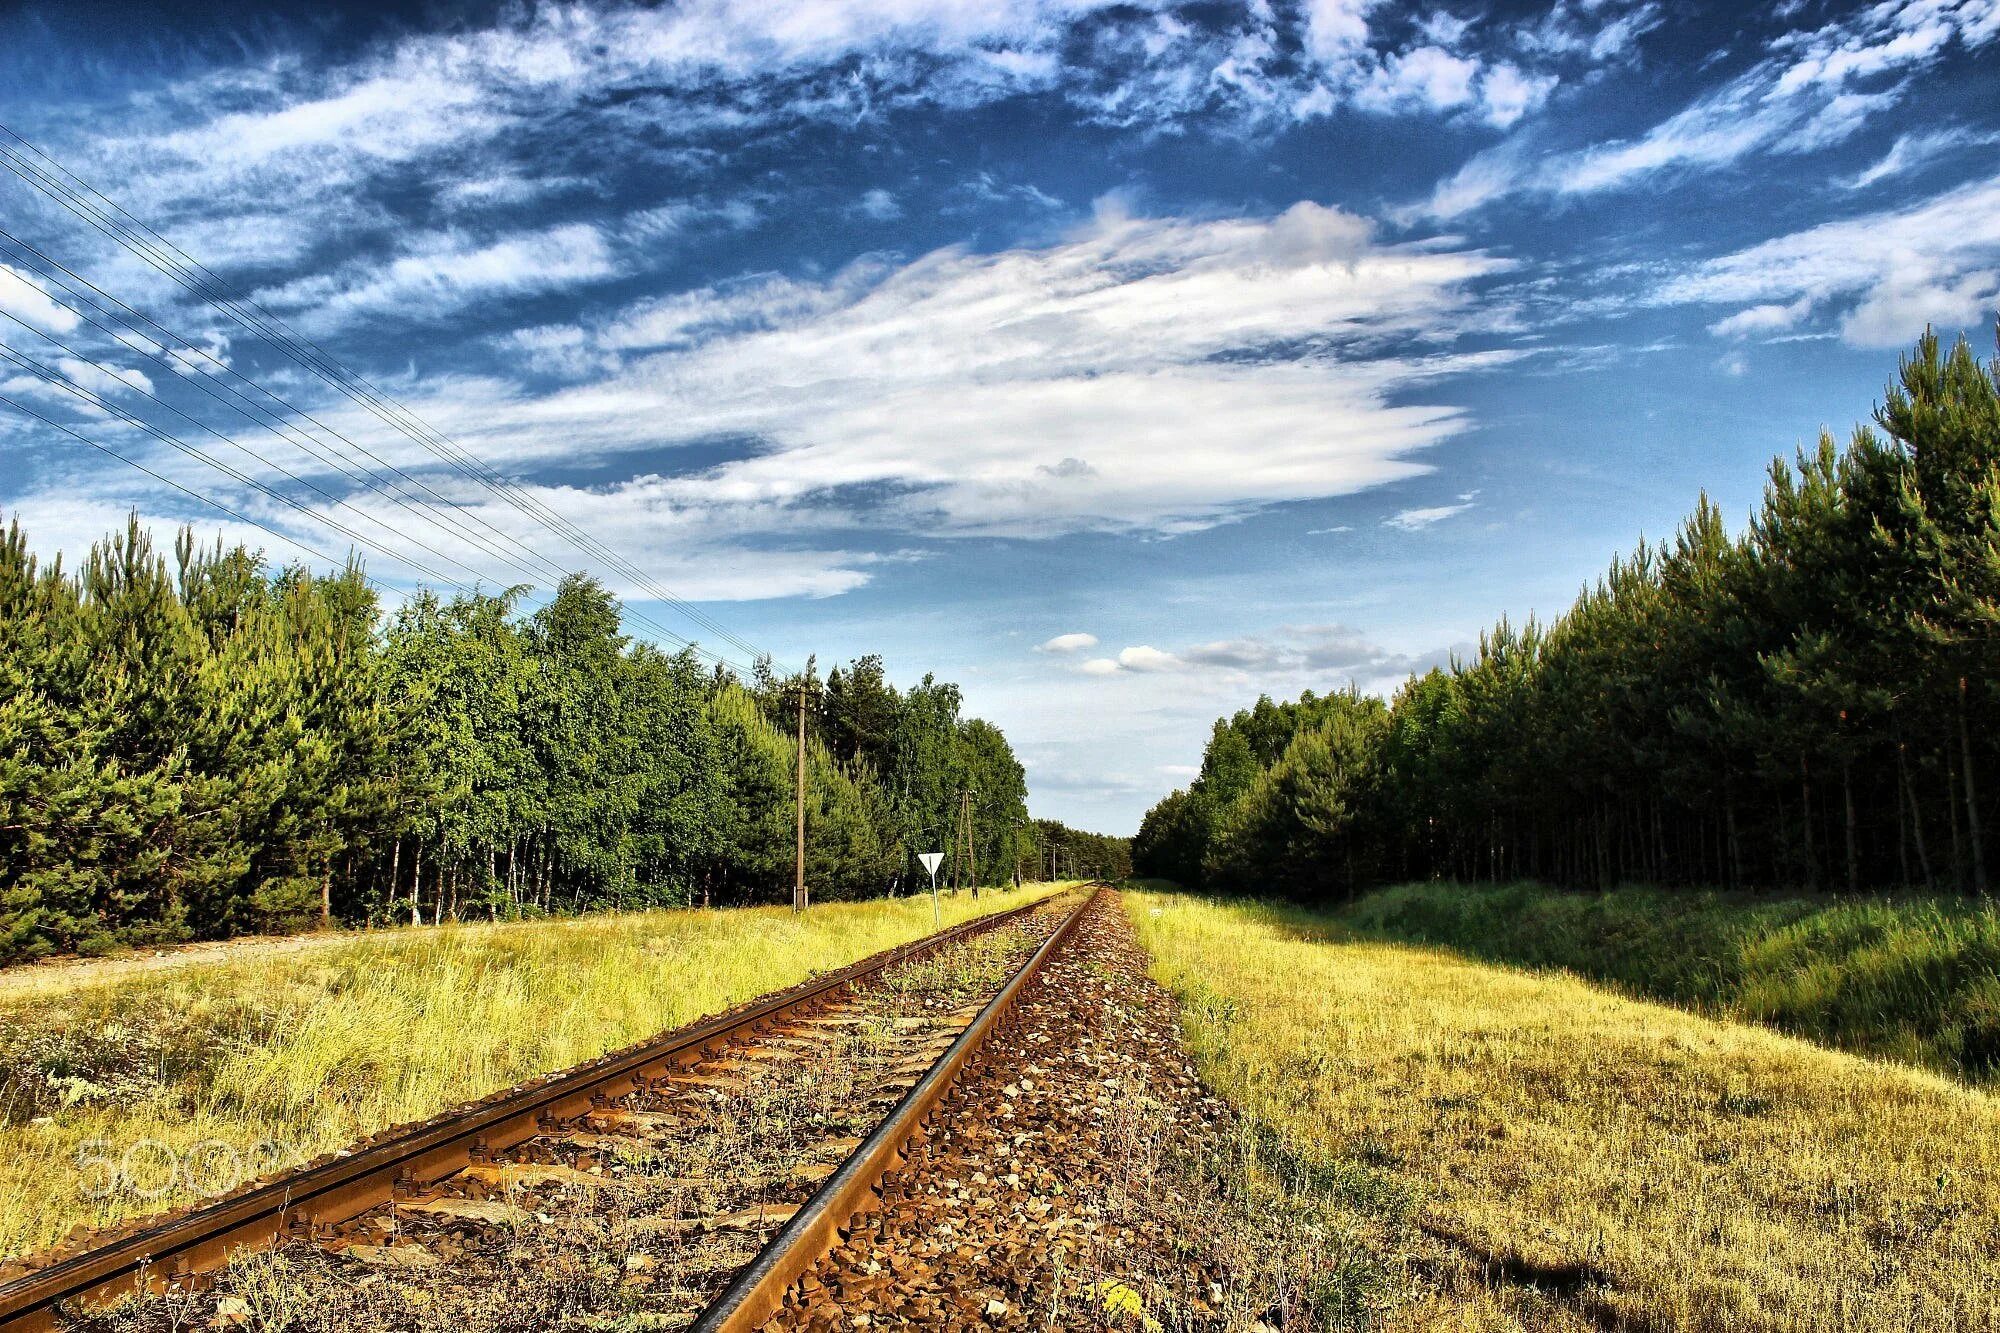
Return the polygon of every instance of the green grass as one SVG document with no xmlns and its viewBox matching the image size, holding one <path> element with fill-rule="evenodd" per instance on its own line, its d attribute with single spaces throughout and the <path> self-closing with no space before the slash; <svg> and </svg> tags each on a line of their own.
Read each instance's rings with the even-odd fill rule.
<svg viewBox="0 0 2000 1333">
<path fill-rule="evenodd" d="M 1162 981 L 1180 1001 L 1189 1048 L 1207 1084 L 1239 1107 L 1268 1142 L 1263 1157 L 1322 1200 L 1332 1225 L 1377 1255 L 1387 1284 L 1366 1326 L 1387 1333 L 1586 1333 L 1607 1328 L 1685 1333 L 1812 1333 L 1840 1329 L 1941 1333 L 2000 1333 L 2000 1098 L 1929 1072 L 1831 1050 L 1766 1029 L 1633 998 L 1558 972 L 1525 970 L 1358 934 L 1336 915 L 1269 903 L 1129 892 L 1124 901 Z"/>
<path fill-rule="evenodd" d="M 1757 1021 L 1814 1041 L 1936 1069 L 1978 1084 L 2000 1082 L 2000 916 L 1991 905 L 1948 898 L 1782 898 L 1624 888 L 1605 893 L 1570 892 L 1531 884 L 1491 886 L 1411 884 L 1370 893 L 1335 914 L 1342 925 L 1374 938 L 1441 945 L 1472 957 L 1530 967 L 1559 969 L 1715 1014 Z"/>
<path fill-rule="evenodd" d="M 74 1226 L 96 1227 L 192 1201 L 268 1169 L 295 1163 L 542 1073 L 554 1071 L 933 931 L 932 906 L 928 896 L 817 906 L 803 919 L 783 908 L 627 913 L 558 921 L 382 931 L 306 951 L 244 955 L 148 973 L 80 969 L 41 977 L 29 994 L 0 1001 L 0 1257 L 45 1248 Z M 943 898 L 945 926 L 1042 896 L 1034 891 Z"/>
</svg>

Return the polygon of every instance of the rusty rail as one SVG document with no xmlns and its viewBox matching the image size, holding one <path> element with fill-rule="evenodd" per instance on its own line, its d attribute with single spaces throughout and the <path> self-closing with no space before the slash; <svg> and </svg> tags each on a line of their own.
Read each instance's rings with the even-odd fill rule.
<svg viewBox="0 0 2000 1333">
<path fill-rule="evenodd" d="M 734 1042 L 827 1005 L 890 968 L 992 930 L 1046 904 L 1042 899 L 959 925 L 561 1072 L 542 1076 L 423 1121 L 387 1130 L 345 1150 L 268 1177 L 188 1209 L 97 1233 L 79 1244 L 14 1261 L 11 1267 L 28 1271 L 0 1282 L 0 1333 L 38 1333 L 55 1328 L 58 1306 L 98 1304 L 142 1289 L 161 1290 L 222 1266 L 232 1254 L 323 1231 L 391 1200 L 398 1191 L 427 1185 L 588 1112 L 604 1100 L 645 1086 Z"/>
<path fill-rule="evenodd" d="M 839 1242 L 841 1231 L 853 1217 L 878 1205 L 882 1177 L 905 1162 L 908 1150 L 924 1137 L 928 1121 L 967 1065 L 1011 1012 L 1023 991 L 1073 932 L 1087 910 L 1105 892 L 1101 887 L 1077 907 L 995 996 L 881 1124 L 812 1195 L 710 1305 L 688 1333 L 754 1333 L 778 1312 L 788 1289 Z"/>
</svg>

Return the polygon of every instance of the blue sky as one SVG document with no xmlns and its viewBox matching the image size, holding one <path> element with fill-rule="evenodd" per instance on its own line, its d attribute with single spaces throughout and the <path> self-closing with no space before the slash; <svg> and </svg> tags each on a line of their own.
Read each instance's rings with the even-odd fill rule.
<svg viewBox="0 0 2000 1333">
<path fill-rule="evenodd" d="M 1688 7 L 1624 0 L 1475 3 L 1099 4 L 1087 0 L 708 0 L 660 7 L 357 7 L 295 24 L 225 3 L 177 20 L 140 5 L 32 6 L 0 15 L 0 119 L 456 440 L 743 638 L 789 661 L 883 651 L 900 679 L 933 668 L 1006 729 L 1029 768 L 1035 812 L 1118 833 L 1193 770 L 1210 719 L 1256 697 L 1346 684 L 1377 690 L 1471 642 L 1498 615 L 1558 612 L 1616 551 L 1669 530 L 1704 487 L 1739 519 L 1757 497 L 1768 458 L 1865 417 L 1896 357 L 1927 322 L 1990 346 L 2000 287 L 2000 0 Z M 229 366 L 431 486 L 463 518 L 507 530 L 567 567 L 583 558 L 21 183 L 0 177 L 0 225 L 200 347 L 169 360 L 82 323 L 32 259 L 0 244 L 0 341 L 181 435 L 207 441 L 300 507 L 252 491 L 9 365 L 0 390 L 307 545 L 346 549 L 316 518 L 335 497 L 357 532 L 386 535 L 368 568 L 398 589 L 418 530 L 461 582 L 520 580 L 448 529 L 428 530 L 199 391 Z M 0 404 L 0 500 L 44 551 L 79 552 L 131 509 L 292 551 Z M 662 625 L 715 641 L 632 583 L 606 579 Z M 250 443 L 301 480 L 263 470 L 226 442 Z"/>
</svg>

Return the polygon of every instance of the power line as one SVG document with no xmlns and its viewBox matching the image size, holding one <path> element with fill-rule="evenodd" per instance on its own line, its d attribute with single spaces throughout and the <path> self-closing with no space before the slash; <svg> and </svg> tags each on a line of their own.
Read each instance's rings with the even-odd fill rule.
<svg viewBox="0 0 2000 1333">
<path fill-rule="evenodd" d="M 112 401 L 58 371 L 6 344 L 0 342 L 0 359 L 16 364 L 38 378 L 74 398 L 145 433 L 185 455 L 334 530 L 356 544 L 365 547 L 373 545 L 354 530 L 300 502 L 131 413 Z M 390 551 L 382 551 L 441 583 L 456 586 L 455 582 L 419 563 Z"/>
<path fill-rule="evenodd" d="M 51 428 L 107 455 L 129 466 L 163 484 L 244 524 L 258 528 L 271 536 L 330 564 L 339 564 L 331 556 L 239 512 L 205 494 L 184 485 L 38 411 L 17 399 L 0 392 L 0 401 Z"/>
<path fill-rule="evenodd" d="M 304 419 L 374 463 L 383 460 L 222 362 L 186 335 L 169 330 L 77 275 L 36 248 L 0 228 L 0 242 L 33 259 L 24 265 L 42 282 L 59 289 L 76 304 L 59 299 L 44 288 L 45 297 L 122 346 L 153 362 L 225 407 L 361 488 L 383 496 L 401 509 L 536 580 L 548 575 L 527 570 L 481 535 L 455 525 L 451 512 L 410 493 L 374 468 L 349 464 L 337 447 L 322 445 L 285 415 L 262 406 L 237 389 L 187 365 L 186 352 L 206 359 L 222 373 L 269 397 L 284 413 Z M 140 337 L 138 342 L 103 321 L 118 317 L 57 273 L 125 312 L 123 321 Z M 162 337 L 148 337 L 136 327 L 142 323 Z M 547 561 L 540 561 L 560 577 L 564 571 Z M 451 557 L 444 557 L 475 574 L 471 567 Z"/>
<path fill-rule="evenodd" d="M 265 467 L 309 489 L 333 506 L 346 509 L 386 530 L 393 531 L 385 521 L 320 487 L 317 483 L 299 476 L 254 450 L 168 402 L 146 388 L 128 384 L 128 390 L 162 407 L 193 426 L 248 456 Z M 84 352 L 34 326 L 1 308 L 0 315 L 80 361 L 90 360 Z M 478 580 L 479 572 L 441 551 L 405 534 L 406 539 L 428 554 L 457 565 Z M 443 577 L 385 543 L 379 549 L 390 557 L 439 579 Z M 64 387 L 73 387 L 77 384 L 72 377 Z"/>
<path fill-rule="evenodd" d="M 271 343 L 280 352 L 368 410 L 373 415 L 529 518 L 628 578 L 644 592 L 672 607 L 739 650 L 765 659 L 772 656 L 657 583 L 638 566 L 552 509 L 546 502 L 492 468 L 253 301 L 235 298 L 218 276 L 24 138 L 1 124 L 0 131 L 66 178 L 62 180 L 0 144 L 0 165 L 190 292 Z M 498 534 L 480 515 L 471 514 L 472 519 Z M 196 353 L 221 363 L 198 347 Z"/>
<path fill-rule="evenodd" d="M 438 584 L 467 594 L 473 588 L 444 576 L 396 551 L 382 548 L 335 519 L 297 501 L 134 414 L 57 370 L 1 342 L 0 361 L 15 364 L 54 388 L 99 411 L 141 431 L 183 454 L 339 533 L 360 548 L 387 555 L 429 576 Z M 325 552 L 227 506 L 211 496 L 180 483 L 10 397 L 0 396 L 0 400 L 174 489 L 333 565 L 342 563 Z M 705 656 L 739 671 L 750 670 L 743 664 L 701 648 L 656 625 L 656 631 Z M 364 574 L 368 582 L 379 588 L 385 585 Z"/>
<path fill-rule="evenodd" d="M 29 263 L 37 278 L 56 286 L 80 304 L 71 306 L 44 291 L 44 296 L 54 304 L 69 310 L 123 346 L 146 356 L 246 418 L 288 441 L 315 460 L 333 468 L 372 493 L 384 495 L 407 511 L 425 519 L 441 530 L 500 560 L 531 580 L 549 576 L 527 569 L 503 551 L 497 551 L 477 534 L 460 528 L 450 520 L 452 515 L 466 512 L 437 497 L 444 510 L 421 499 L 412 502 L 400 489 L 383 486 L 381 475 L 371 469 L 364 469 L 371 480 L 363 480 L 347 468 L 339 457 L 327 458 L 312 447 L 312 438 L 282 416 L 261 407 L 239 391 L 228 389 L 229 397 L 224 398 L 206 376 L 191 372 L 179 354 L 169 358 L 135 343 L 93 316 L 92 309 L 109 317 L 110 312 L 48 270 L 60 272 L 79 285 L 126 312 L 125 322 L 139 332 L 137 324 L 142 323 L 191 352 L 208 360 L 222 372 L 255 389 L 287 412 L 302 417 L 371 459 L 382 461 L 373 454 L 271 392 L 218 359 L 185 335 L 174 333 L 64 266 L 35 247 L 0 229 L 0 237 L 48 267 L 43 269 Z M 623 611 L 627 617 L 650 628 L 662 638 L 740 672 L 748 672 L 752 669 L 724 655 L 706 650 L 639 611 L 628 607 Z M 568 573 L 532 549 L 515 542 L 527 557 L 535 560 L 549 570 L 557 582 Z M 444 556 L 473 575 L 476 581 L 484 578 L 479 572 L 454 557 Z M 426 495 L 437 496 L 435 492 L 416 479 L 410 478 Z M 167 342 L 148 338 L 141 332 L 142 339 L 153 342 L 164 350 L 171 350 Z M 39 329 L 33 332 L 58 346 L 65 346 Z M 465 591 L 465 585 L 448 580 L 440 581 Z M 186 418 L 186 414 L 168 405 L 169 409 Z M 275 465 L 246 449 L 268 465 Z M 399 468 L 397 474 L 409 478 Z"/>
</svg>

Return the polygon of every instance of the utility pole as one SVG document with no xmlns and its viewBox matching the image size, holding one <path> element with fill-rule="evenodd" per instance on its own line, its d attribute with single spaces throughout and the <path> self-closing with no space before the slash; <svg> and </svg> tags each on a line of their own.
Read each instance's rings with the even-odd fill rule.
<svg viewBox="0 0 2000 1333">
<path fill-rule="evenodd" d="M 809 905 L 805 874 L 806 843 L 805 838 L 806 723 L 807 681 L 802 677 L 799 684 L 797 765 L 796 776 L 796 853 L 793 909 L 795 913 L 803 913 Z"/>
<path fill-rule="evenodd" d="M 968 789 L 961 793 L 961 842 L 966 869 L 966 877 L 974 900 L 978 900 L 979 892 L 976 875 L 976 851 L 973 844 L 973 825 L 972 792 Z"/>
</svg>

